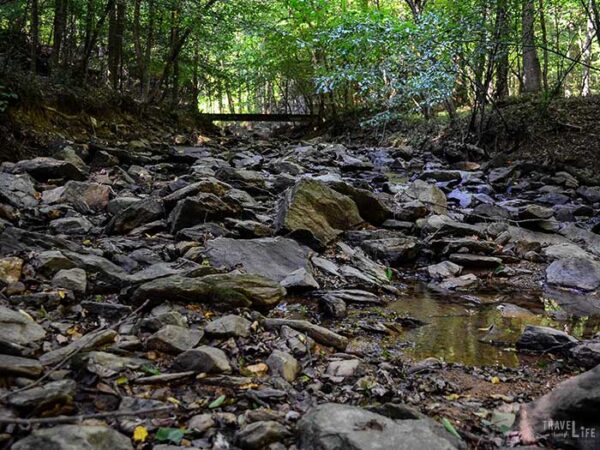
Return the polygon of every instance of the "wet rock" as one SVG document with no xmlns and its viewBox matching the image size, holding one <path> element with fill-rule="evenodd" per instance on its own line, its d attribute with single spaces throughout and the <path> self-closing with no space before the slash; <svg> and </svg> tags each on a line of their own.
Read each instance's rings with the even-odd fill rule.
<svg viewBox="0 0 600 450">
<path fill-rule="evenodd" d="M 288 430 L 282 425 L 275 421 L 259 421 L 247 425 L 235 434 L 235 440 L 241 449 L 256 450 L 267 448 L 271 444 L 279 441 L 289 436 L 290 434 Z"/>
<path fill-rule="evenodd" d="M 220 338 L 239 337 L 246 337 L 250 336 L 252 323 L 245 318 L 235 315 L 226 315 L 208 323 L 205 327 L 204 330 L 208 335 Z"/>
<path fill-rule="evenodd" d="M 153 198 L 149 198 L 138 202 L 133 203 L 132 205 L 125 209 L 115 216 L 109 225 L 109 229 L 112 233 L 121 234 L 126 234 L 140 226 L 158 220 L 164 216 L 164 209 L 161 201 Z"/>
<path fill-rule="evenodd" d="M 231 372 L 231 367 L 225 353 L 220 349 L 208 346 L 200 346 L 200 347 L 186 351 L 177 356 L 172 366 L 177 370 L 186 371 L 192 371 L 202 373 L 227 373 Z"/>
<path fill-rule="evenodd" d="M 592 291 L 600 286 L 600 263 L 587 258 L 582 258 L 572 257 L 554 261 L 546 270 L 546 274 L 547 282 L 552 285 L 558 285 L 564 287 L 580 289 L 588 291 Z"/>
<path fill-rule="evenodd" d="M 240 203 L 232 199 L 221 198 L 209 193 L 201 193 L 194 197 L 186 198 L 179 201 L 170 214 L 168 221 L 171 227 L 171 232 L 175 233 L 180 230 L 187 228 L 212 220 L 217 220 L 229 217 L 239 217 L 242 211 Z"/>
<path fill-rule="evenodd" d="M 440 437 L 441 431 L 435 429 L 425 420 L 409 420 L 395 421 L 383 416 L 354 406 L 326 403 L 311 409 L 299 422 L 297 427 L 299 436 L 298 445 L 299 450 L 310 450 L 314 449 L 327 450 L 418 450 L 426 448 L 431 449 L 448 450 L 457 448 L 451 443 L 450 437 Z"/>
<path fill-rule="evenodd" d="M 16 376 L 30 378 L 37 378 L 43 373 L 43 365 L 36 359 L 25 358 L 16 356 L 6 355 L 0 354 L 0 374 L 7 376 Z"/>
<path fill-rule="evenodd" d="M 83 235 L 89 232 L 94 225 L 84 217 L 66 217 L 51 221 L 49 225 L 50 229 L 55 233 L 59 234 L 74 235 Z"/>
<path fill-rule="evenodd" d="M 332 189 L 325 184 L 314 180 L 302 179 L 293 187 L 287 190 L 279 202 L 275 226 L 277 232 L 289 232 L 296 238 L 318 248 L 326 245 L 337 237 L 342 231 L 354 228 L 363 221 L 359 214 L 357 207 L 352 199 Z"/>
<path fill-rule="evenodd" d="M 589 342 L 583 342 L 570 349 L 569 355 L 577 365 L 587 368 L 593 368 L 600 364 L 600 342 L 591 341 Z"/>
<path fill-rule="evenodd" d="M 38 341 L 44 338 L 46 334 L 44 328 L 39 325 L 26 313 L 12 310 L 0 305 L 0 342 L 22 345 L 24 345 Z"/>
<path fill-rule="evenodd" d="M 299 373 L 301 368 L 297 360 L 291 354 L 278 350 L 274 350 L 269 357 L 266 362 L 272 374 L 283 378 L 289 382 L 293 382 Z"/>
<path fill-rule="evenodd" d="M 305 268 L 301 268 L 292 272 L 285 277 L 280 283 L 284 288 L 289 289 L 305 290 L 316 289 L 320 287 L 318 283 L 315 279 L 312 273 Z"/>
<path fill-rule="evenodd" d="M 94 450 L 133 450 L 129 437 L 125 436 L 110 428 L 101 426 L 67 425 L 61 425 L 53 428 L 36 430 L 30 435 L 14 444 L 13 450 L 31 450 L 50 449 L 73 450 L 77 449 Z"/>
<path fill-rule="evenodd" d="M 19 281 L 21 277 L 23 265 L 23 259 L 16 257 L 6 257 L 0 259 L 0 281 L 10 285 Z"/>
<path fill-rule="evenodd" d="M 283 326 L 287 326 L 301 332 L 306 334 L 321 344 L 334 347 L 343 351 L 348 343 L 348 339 L 328 329 L 311 323 L 305 320 L 281 319 L 265 319 L 263 323 L 266 329 L 272 329 L 279 328 Z"/>
<path fill-rule="evenodd" d="M 516 429 L 524 439 L 543 438 L 553 448 L 593 448 L 600 431 L 600 425 L 596 414 L 597 406 L 600 402 L 600 365 L 591 370 L 562 382 L 547 394 L 521 408 L 517 420 Z M 569 422 L 570 429 L 566 429 L 566 422 Z"/>
<path fill-rule="evenodd" d="M 61 380 L 48 383 L 42 386 L 32 388 L 12 395 L 7 399 L 10 405 L 20 409 L 27 408 L 38 409 L 38 410 L 50 407 L 58 403 L 63 404 L 71 404 L 77 388 L 77 383 L 72 380 Z"/>
<path fill-rule="evenodd" d="M 0 201 L 7 203 L 16 208 L 30 208 L 34 207 L 39 203 L 36 197 L 37 193 L 29 177 L 22 175 L 14 175 L 0 172 Z"/>
<path fill-rule="evenodd" d="M 280 282 L 294 272 L 300 269 L 304 269 L 310 273 L 309 257 L 311 253 L 310 249 L 299 244 L 294 240 L 281 237 L 270 238 L 242 239 L 219 238 L 209 241 L 206 245 L 205 256 L 214 267 L 225 267 L 229 269 L 237 267 L 242 267 L 246 273 L 261 275 L 275 281 Z"/>
<path fill-rule="evenodd" d="M 416 180 L 405 189 L 399 197 L 399 200 L 405 202 L 418 201 L 425 205 L 428 210 L 435 214 L 439 214 L 443 215 L 447 213 L 447 200 L 445 195 L 441 189 L 433 185 L 421 180 Z"/>
<path fill-rule="evenodd" d="M 47 157 L 38 157 L 33 159 L 20 161 L 13 166 L 10 170 L 13 174 L 19 174 L 26 173 L 30 175 L 38 181 L 47 181 L 53 179 L 75 180 L 84 181 L 87 175 L 70 162 Z"/>
<path fill-rule="evenodd" d="M 477 277 L 473 274 L 466 274 L 458 277 L 454 277 L 445 279 L 440 285 L 441 288 L 451 290 L 466 290 L 474 287 L 478 285 L 479 281 Z"/>
<path fill-rule="evenodd" d="M 147 339 L 146 344 L 149 349 L 157 350 L 165 353 L 178 354 L 195 347 L 200 341 L 203 335 L 201 331 L 190 329 L 174 325 L 166 325 Z"/>
<path fill-rule="evenodd" d="M 210 275 L 198 278 L 188 278 L 178 275 L 161 278 L 141 285 L 133 294 L 133 300 L 141 303 L 147 299 L 155 301 L 163 301 L 167 300 L 209 304 L 216 308 L 225 309 L 237 306 L 250 306 L 263 309 L 275 307 L 286 293 L 284 288 L 278 284 L 261 276 L 233 272 L 228 274 L 220 274 Z"/>
<path fill-rule="evenodd" d="M 535 352 L 549 352 L 558 353 L 563 352 L 576 345 L 578 341 L 573 337 L 562 331 L 547 327 L 528 325 L 516 343 L 516 349 Z"/>
<path fill-rule="evenodd" d="M 43 354 L 40 358 L 40 362 L 44 365 L 52 365 L 57 363 L 75 352 L 90 351 L 102 346 L 113 343 L 117 335 L 117 333 L 113 330 L 100 330 L 98 331 L 90 332 L 66 346 Z"/>
<path fill-rule="evenodd" d="M 437 279 L 442 279 L 454 277 L 458 276 L 462 272 L 462 267 L 452 262 L 448 261 L 444 261 L 437 264 L 431 265 L 427 267 L 427 271 L 430 277 Z"/>
</svg>

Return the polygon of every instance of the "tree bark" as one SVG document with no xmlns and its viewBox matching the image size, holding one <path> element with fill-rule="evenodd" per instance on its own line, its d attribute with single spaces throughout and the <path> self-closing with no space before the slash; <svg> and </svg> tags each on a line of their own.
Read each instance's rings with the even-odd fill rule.
<svg viewBox="0 0 600 450">
<path fill-rule="evenodd" d="M 586 38 L 582 47 L 583 59 L 584 63 L 583 68 L 582 86 L 581 95 L 583 96 L 587 96 L 591 95 L 591 72 L 590 68 L 592 60 L 592 43 L 595 27 L 591 16 L 588 17 L 586 32 Z M 590 7 L 593 11 L 592 1 L 590 1 Z"/>
<path fill-rule="evenodd" d="M 507 0 L 498 0 L 496 15 L 496 26 L 499 49 L 496 66 L 496 76 L 494 97 L 497 99 L 503 99 L 509 96 L 509 91 L 508 77 L 509 73 L 509 48 L 510 30 L 508 4 Z"/>
<path fill-rule="evenodd" d="M 39 39 L 39 5 L 38 0 L 31 0 L 31 47 L 30 51 L 31 61 L 31 72 L 35 74 L 37 70 L 37 50 Z"/>
<path fill-rule="evenodd" d="M 544 90 L 548 92 L 549 86 L 548 80 L 549 64 L 549 56 L 547 34 L 547 30 L 545 17 L 545 13 L 544 0 L 539 0 L 539 12 L 540 24 L 542 43 L 543 63 L 542 70 L 542 78 Z"/>
<path fill-rule="evenodd" d="M 53 28 L 53 46 L 52 61 L 54 66 L 59 66 L 63 39 L 66 27 L 67 13 L 67 0 L 55 0 L 55 6 Z"/>
<path fill-rule="evenodd" d="M 540 64 L 535 45 L 534 14 L 535 16 L 534 0 L 524 0 L 522 14 L 522 32 L 523 54 L 523 93 L 538 93 L 541 89 L 541 71 Z"/>
</svg>

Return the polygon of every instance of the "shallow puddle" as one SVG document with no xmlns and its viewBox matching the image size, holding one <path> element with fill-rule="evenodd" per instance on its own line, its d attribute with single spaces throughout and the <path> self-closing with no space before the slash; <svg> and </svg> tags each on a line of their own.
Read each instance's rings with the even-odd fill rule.
<svg viewBox="0 0 600 450">
<path fill-rule="evenodd" d="M 543 305 L 533 297 L 527 298 L 489 294 L 476 296 L 481 300 L 481 305 L 471 304 L 459 298 L 444 296 L 431 291 L 420 284 L 409 289 L 408 295 L 385 306 L 400 316 L 408 316 L 426 322 L 426 325 L 407 330 L 384 339 L 384 345 L 396 346 L 403 343 L 408 345 L 401 351 L 412 359 L 419 360 L 429 357 L 441 358 L 447 362 L 462 363 L 475 366 L 500 364 L 509 367 L 517 367 L 520 363 L 519 354 L 514 351 L 514 344 L 527 324 L 547 326 L 564 330 L 578 338 L 591 336 L 600 329 L 600 323 L 597 319 L 592 321 L 585 317 L 561 322 L 548 317 L 543 311 Z M 528 309 L 513 308 L 507 303 Z M 495 342 L 500 345 L 491 345 L 489 341 Z"/>
</svg>

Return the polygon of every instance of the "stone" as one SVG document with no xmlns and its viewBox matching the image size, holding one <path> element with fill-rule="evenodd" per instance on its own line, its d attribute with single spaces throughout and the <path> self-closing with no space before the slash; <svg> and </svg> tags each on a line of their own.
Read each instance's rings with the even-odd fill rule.
<svg viewBox="0 0 600 450">
<path fill-rule="evenodd" d="M 207 324 L 204 329 L 205 333 L 211 336 L 220 338 L 239 337 L 246 337 L 250 336 L 252 323 L 248 320 L 240 316 L 229 314 L 212 321 Z"/>
<path fill-rule="evenodd" d="M 15 208 L 22 209 L 35 207 L 38 204 L 37 193 L 31 180 L 28 176 L 22 175 L 14 175 L 0 172 L 0 201 L 7 203 Z"/>
<path fill-rule="evenodd" d="M 116 331 L 108 329 L 106 330 L 100 330 L 91 332 L 72 342 L 68 345 L 45 353 L 40 357 L 40 362 L 46 366 L 56 364 L 71 354 L 87 351 L 90 351 L 102 346 L 113 343 L 117 335 Z"/>
<path fill-rule="evenodd" d="M 395 421 L 389 418 L 354 406 L 329 403 L 325 403 L 311 409 L 302 417 L 297 426 L 299 450 L 415 450 L 427 449 L 446 450 L 457 449 L 450 436 L 446 437 L 443 430 L 435 429 L 427 419 L 420 419 Z"/>
<path fill-rule="evenodd" d="M 301 268 L 294 271 L 289 274 L 280 282 L 281 286 L 287 289 L 295 289 L 302 290 L 319 289 L 319 285 L 311 272 L 304 268 Z"/>
<path fill-rule="evenodd" d="M 355 376 L 360 365 L 360 361 L 357 359 L 351 359 L 349 360 L 333 361 L 329 363 L 326 370 L 326 374 L 332 377 L 343 378 Z"/>
<path fill-rule="evenodd" d="M 28 160 L 22 160 L 18 162 L 12 167 L 11 172 L 15 174 L 19 174 L 26 173 L 30 175 L 38 181 L 47 181 L 53 179 L 78 180 L 81 181 L 85 179 L 87 175 L 70 162 L 47 157 L 39 157 Z"/>
<path fill-rule="evenodd" d="M 111 232 L 117 234 L 126 234 L 138 227 L 142 225 L 147 224 L 160 219 L 164 217 L 164 207 L 160 200 L 153 198 L 148 198 L 134 203 L 122 211 L 112 219 L 108 227 Z"/>
<path fill-rule="evenodd" d="M 205 193 L 212 194 L 218 197 L 223 197 L 231 190 L 231 186 L 216 179 L 211 177 L 188 185 L 176 190 L 163 198 L 164 205 L 169 211 L 181 200 L 195 196 L 200 193 Z"/>
<path fill-rule="evenodd" d="M 351 198 L 332 189 L 324 183 L 309 179 L 301 179 L 291 188 L 286 191 L 278 202 L 275 228 L 278 233 L 290 233 L 295 238 L 317 248 L 322 248 L 335 239 L 342 231 L 354 228 L 363 221 L 359 214 L 357 206 Z"/>
<path fill-rule="evenodd" d="M 600 186 L 582 186 L 577 189 L 577 193 L 586 200 L 591 203 L 596 203 L 600 202 Z"/>
<path fill-rule="evenodd" d="M 60 270 L 65 269 L 70 269 L 75 267 L 75 264 L 62 253 L 56 250 L 47 250 L 36 255 L 33 262 L 36 269 L 40 274 L 50 277 Z"/>
<path fill-rule="evenodd" d="M 464 266 L 483 268 L 488 268 L 493 269 L 498 267 L 502 265 L 502 259 L 497 257 L 488 256 L 471 254 L 463 253 L 455 253 L 448 255 L 451 262 Z"/>
<path fill-rule="evenodd" d="M 189 421 L 187 428 L 192 431 L 199 434 L 203 434 L 211 428 L 215 427 L 216 423 L 211 414 L 201 414 L 193 416 Z"/>
<path fill-rule="evenodd" d="M 8 403 L 12 406 L 21 409 L 29 408 L 36 409 L 48 408 L 58 403 L 64 404 L 68 404 L 72 403 L 77 388 L 77 384 L 74 380 L 64 380 L 54 381 L 38 387 L 34 387 L 21 392 L 16 393 L 8 397 Z"/>
<path fill-rule="evenodd" d="M 28 436 L 20 440 L 13 445 L 13 450 L 39 450 L 44 449 L 49 450 L 54 449 L 59 450 L 133 450 L 133 446 L 131 445 L 130 438 L 108 427 L 100 426 L 78 425 L 60 425 L 53 428 L 35 430 Z"/>
<path fill-rule="evenodd" d="M 147 339 L 146 344 L 147 348 L 160 351 L 165 353 L 178 354 L 195 347 L 200 341 L 203 335 L 202 331 L 196 330 L 174 325 L 166 325 Z"/>
<path fill-rule="evenodd" d="M 325 295 L 319 298 L 321 308 L 325 314 L 329 317 L 336 319 L 341 319 L 347 316 L 347 306 L 345 301 L 341 298 L 334 296 Z"/>
<path fill-rule="evenodd" d="M 0 281 L 7 284 L 11 284 L 15 283 L 19 281 L 22 273 L 23 263 L 23 259 L 16 257 L 6 257 L 0 259 Z"/>
<path fill-rule="evenodd" d="M 24 377 L 29 378 L 36 378 L 40 376 L 44 370 L 42 364 L 37 359 L 33 359 L 15 356 L 0 354 L 0 375 Z"/>
<path fill-rule="evenodd" d="M 418 255 L 421 247 L 417 239 L 412 237 L 404 237 L 400 238 L 395 238 L 367 240 L 361 244 L 361 248 L 370 256 L 383 262 L 390 266 L 398 266 L 413 261 Z"/>
<path fill-rule="evenodd" d="M 525 206 L 518 209 L 517 214 L 517 218 L 520 220 L 530 221 L 533 220 L 545 220 L 550 218 L 553 216 L 553 212 L 552 208 L 542 206 L 534 204 L 530 204 Z"/>
<path fill-rule="evenodd" d="M 206 346 L 200 346 L 200 347 L 186 351 L 177 356 L 173 363 L 173 367 L 177 370 L 186 371 L 192 371 L 202 373 L 231 373 L 231 368 L 227 356 L 222 350 L 214 347 Z"/>
<path fill-rule="evenodd" d="M 477 226 L 459 222 L 451 219 L 447 216 L 439 215 L 433 215 L 427 218 L 421 230 L 426 234 L 435 234 L 436 238 L 439 238 L 447 236 L 460 237 L 467 237 L 476 236 L 481 238 L 485 238 L 485 233 Z"/>
<path fill-rule="evenodd" d="M 307 335 L 319 343 L 323 345 L 334 347 L 339 350 L 343 351 L 348 343 L 348 339 L 324 327 L 310 323 L 309 321 L 304 320 L 284 319 L 268 318 L 263 320 L 263 323 L 266 329 L 273 329 L 287 326 Z"/>
<path fill-rule="evenodd" d="M 207 193 L 201 193 L 194 197 L 185 198 L 179 201 L 169 215 L 168 221 L 170 224 L 172 233 L 212 220 L 220 220 L 229 217 L 239 217 L 242 212 L 242 208 L 239 202 L 232 199 L 220 198 L 213 194 Z"/>
<path fill-rule="evenodd" d="M 309 258 L 312 253 L 310 249 L 299 244 L 294 240 L 282 237 L 268 237 L 256 239 L 242 239 L 218 238 L 207 242 L 205 256 L 213 267 L 224 267 L 228 269 L 240 267 L 249 274 L 258 274 L 275 281 L 280 282 L 296 270 L 303 269 L 310 273 L 311 271 Z"/>
<path fill-rule="evenodd" d="M 93 373 L 105 378 L 113 376 L 116 374 L 129 369 L 136 370 L 145 365 L 150 364 L 150 362 L 140 358 L 126 357 L 102 351 L 93 351 L 82 354 L 80 358 L 85 363 L 85 367 L 89 373 Z M 78 360 L 79 358 L 74 358 L 74 360 Z M 123 340 L 118 343 L 122 344 Z"/>
<path fill-rule="evenodd" d="M 590 254 L 577 245 L 570 243 L 560 243 L 562 244 L 551 245 L 543 249 L 543 254 L 550 260 L 564 259 L 573 258 L 580 258 L 593 259 L 593 255 Z"/>
<path fill-rule="evenodd" d="M 26 345 L 43 339 L 46 335 L 44 328 L 39 325 L 27 314 L 21 311 L 16 311 L 0 305 L 0 342 L 22 345 Z"/>
<path fill-rule="evenodd" d="M 266 361 L 272 375 L 280 376 L 289 382 L 293 382 L 298 375 L 301 369 L 300 365 L 294 357 L 288 353 L 278 350 L 274 350 Z"/>
<path fill-rule="evenodd" d="M 106 211 L 112 191 L 109 186 L 97 183 L 91 182 L 68 181 L 65 185 L 48 191 L 44 191 L 42 198 L 43 202 L 47 204 L 65 203 L 73 206 L 79 213 L 99 212 Z"/>
<path fill-rule="evenodd" d="M 573 257 L 556 260 L 546 268 L 546 279 L 549 284 L 570 288 L 580 289 L 586 291 L 590 291 L 594 290 L 600 286 L 600 263 L 587 258 Z"/>
<path fill-rule="evenodd" d="M 571 348 L 569 352 L 569 355 L 574 362 L 578 365 L 589 369 L 595 367 L 600 364 L 600 342 L 596 341 L 592 341 L 588 342 L 583 342 Z"/>
<path fill-rule="evenodd" d="M 466 274 L 456 277 L 446 278 L 440 285 L 441 288 L 451 290 L 465 290 L 469 289 L 478 285 L 479 281 L 476 275 L 472 274 Z"/>
<path fill-rule="evenodd" d="M 386 204 L 385 199 L 374 193 L 368 190 L 357 188 L 346 183 L 340 182 L 333 182 L 328 185 L 338 192 L 351 198 L 355 203 L 362 218 L 373 225 L 378 226 L 384 223 L 385 221 L 393 216 L 393 210 Z"/>
<path fill-rule="evenodd" d="M 434 279 L 442 279 L 455 277 L 461 274 L 462 268 L 461 266 L 450 261 L 443 261 L 441 262 L 427 267 L 427 271 L 430 277 Z"/>
<path fill-rule="evenodd" d="M 238 446 L 243 449 L 254 450 L 259 450 L 267 448 L 271 444 L 279 441 L 289 436 L 290 434 L 288 430 L 282 425 L 275 421 L 259 421 L 247 425 L 237 432 L 235 436 L 235 440 Z"/>
<path fill-rule="evenodd" d="M 228 274 L 220 274 L 210 275 L 198 278 L 188 278 L 178 275 L 165 277 L 142 284 L 133 294 L 133 300 L 140 303 L 148 299 L 154 301 L 163 301 L 167 300 L 185 302 L 207 304 L 219 309 L 226 309 L 237 306 L 250 306 L 260 309 L 274 308 L 285 295 L 285 289 L 275 282 L 258 275 L 241 274 L 233 272 Z"/>
<path fill-rule="evenodd" d="M 545 352 L 558 353 L 565 352 L 578 343 L 577 339 L 560 330 L 558 330 L 548 327 L 527 325 L 525 329 L 517 341 L 516 346 L 517 350 L 522 350 L 536 352 Z"/>
<path fill-rule="evenodd" d="M 74 265 L 85 270 L 87 274 L 88 286 L 89 293 L 103 293 L 118 292 L 122 288 L 130 284 L 130 276 L 121 268 L 105 258 L 94 254 L 86 254 L 67 251 L 62 253 L 75 264 Z"/>
<path fill-rule="evenodd" d="M 53 220 L 49 223 L 50 230 L 55 233 L 59 234 L 74 235 L 83 235 L 88 233 L 94 225 L 90 221 L 83 217 L 66 217 Z"/>
<path fill-rule="evenodd" d="M 407 202 L 418 201 L 425 205 L 428 210 L 435 214 L 444 215 L 447 213 L 447 200 L 443 191 L 434 185 L 421 180 L 415 180 L 399 195 L 398 199 L 403 202 Z"/>
<path fill-rule="evenodd" d="M 600 431 L 600 424 L 598 423 L 597 406 L 600 402 L 600 365 L 591 370 L 570 378 L 557 385 L 552 391 L 532 402 L 522 406 L 519 412 L 515 429 L 522 436 L 530 438 L 542 438 L 547 446 L 551 448 L 573 448 L 590 449 L 595 448 Z M 574 421 L 571 425 L 573 432 L 564 429 L 564 421 Z"/>
<path fill-rule="evenodd" d="M 52 279 L 52 284 L 54 287 L 72 290 L 74 292 L 84 294 L 87 288 L 87 275 L 84 269 L 77 268 L 71 269 L 63 269 L 58 271 Z"/>
</svg>

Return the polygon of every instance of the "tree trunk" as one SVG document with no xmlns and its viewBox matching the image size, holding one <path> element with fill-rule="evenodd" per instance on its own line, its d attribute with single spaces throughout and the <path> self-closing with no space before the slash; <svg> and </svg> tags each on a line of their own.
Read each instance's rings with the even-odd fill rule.
<svg viewBox="0 0 600 450">
<path fill-rule="evenodd" d="M 549 86 L 548 80 L 549 62 L 549 56 L 547 34 L 547 30 L 545 16 L 544 0 L 539 0 L 539 12 L 542 44 L 543 60 L 542 77 L 544 90 L 548 92 Z"/>
<path fill-rule="evenodd" d="M 37 66 L 37 50 L 39 39 L 39 7 L 38 0 L 31 0 L 31 50 L 30 48 L 31 55 L 31 72 L 35 74 Z"/>
<path fill-rule="evenodd" d="M 497 58 L 495 88 L 494 97 L 497 99 L 503 99 L 509 96 L 509 91 L 508 79 L 509 71 L 509 50 L 510 30 L 508 4 L 507 0 L 498 0 L 496 15 L 496 25 L 499 50 Z"/>
<path fill-rule="evenodd" d="M 60 62 L 60 57 L 63 39 L 66 27 L 67 13 L 67 0 L 55 0 L 55 6 L 53 28 L 53 44 L 52 61 L 54 66 L 58 66 Z"/>
<path fill-rule="evenodd" d="M 595 29 L 594 22 L 591 16 L 588 18 L 586 32 L 586 38 L 582 48 L 584 66 L 583 67 L 582 88 L 581 93 L 582 96 L 587 96 L 591 95 L 591 73 L 590 68 L 592 60 L 592 42 Z M 590 0 L 590 6 L 592 9 L 592 3 Z"/>
<path fill-rule="evenodd" d="M 541 89 L 541 71 L 540 64 L 535 45 L 534 14 L 535 16 L 534 4 L 534 0 L 524 0 L 522 14 L 522 32 L 523 54 L 523 93 L 538 93 Z"/>
</svg>

